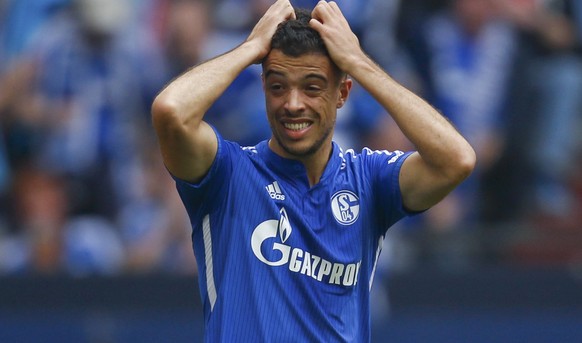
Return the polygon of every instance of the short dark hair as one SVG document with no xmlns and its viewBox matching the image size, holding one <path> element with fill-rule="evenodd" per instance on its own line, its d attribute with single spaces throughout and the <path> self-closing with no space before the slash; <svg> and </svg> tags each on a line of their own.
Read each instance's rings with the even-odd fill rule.
<svg viewBox="0 0 582 343">
<path fill-rule="evenodd" d="M 286 55 L 297 57 L 304 54 L 313 53 L 319 53 L 330 56 L 319 33 L 309 26 L 309 22 L 311 19 L 311 13 L 307 9 L 301 8 L 295 8 L 296 19 L 287 20 L 279 24 L 277 29 L 272 38 L 271 45 L 271 49 L 279 49 Z"/>
<path fill-rule="evenodd" d="M 295 8 L 296 19 L 290 19 L 279 24 L 271 40 L 271 50 L 276 49 L 280 50 L 284 54 L 293 57 L 298 57 L 302 55 L 314 53 L 321 54 L 330 57 L 329 53 L 322 38 L 317 31 L 310 27 L 309 22 L 312 19 L 310 11 L 304 8 Z M 333 67 L 336 71 L 338 78 L 338 82 L 345 75 L 334 62 L 330 59 Z"/>
</svg>

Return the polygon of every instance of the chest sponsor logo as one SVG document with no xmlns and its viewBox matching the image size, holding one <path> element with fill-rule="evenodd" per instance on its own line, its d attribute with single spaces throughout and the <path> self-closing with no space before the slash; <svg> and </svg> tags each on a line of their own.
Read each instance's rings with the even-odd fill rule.
<svg viewBox="0 0 582 343">
<path fill-rule="evenodd" d="M 361 265 L 361 260 L 357 262 L 346 264 L 329 261 L 321 257 L 302 249 L 285 244 L 293 232 L 286 210 L 283 207 L 280 211 L 280 216 L 279 220 L 268 220 L 261 223 L 255 228 L 251 237 L 251 248 L 256 258 L 267 265 L 273 267 L 286 266 L 290 272 L 302 274 L 323 283 L 347 286 L 355 286 L 358 280 L 358 276 Z"/>
<path fill-rule="evenodd" d="M 354 223 L 358 219 L 360 208 L 359 198 L 352 192 L 345 190 L 336 192 L 331 199 L 331 206 L 332 212 L 337 222 L 343 225 L 349 225 Z"/>
</svg>

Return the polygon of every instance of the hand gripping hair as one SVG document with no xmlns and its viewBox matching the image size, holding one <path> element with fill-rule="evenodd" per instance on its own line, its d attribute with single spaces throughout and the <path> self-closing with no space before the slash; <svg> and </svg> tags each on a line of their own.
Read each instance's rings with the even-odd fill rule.
<svg viewBox="0 0 582 343">
<path fill-rule="evenodd" d="M 293 57 L 297 57 L 308 54 L 321 54 L 330 57 L 329 53 L 322 38 L 317 31 L 310 27 L 309 23 L 312 18 L 309 10 L 301 8 L 295 8 L 296 19 L 290 19 L 279 24 L 272 38 L 271 45 L 271 50 L 276 49 L 280 50 L 286 55 Z M 331 62 L 339 77 L 338 81 L 346 76 L 332 60 Z"/>
<path fill-rule="evenodd" d="M 308 10 L 301 8 L 295 8 L 296 18 L 280 23 L 272 39 L 271 45 L 271 49 L 279 49 L 286 55 L 296 57 L 306 54 L 313 53 L 318 53 L 330 56 L 319 33 L 309 26 L 309 22 L 311 19 L 311 14 Z"/>
</svg>

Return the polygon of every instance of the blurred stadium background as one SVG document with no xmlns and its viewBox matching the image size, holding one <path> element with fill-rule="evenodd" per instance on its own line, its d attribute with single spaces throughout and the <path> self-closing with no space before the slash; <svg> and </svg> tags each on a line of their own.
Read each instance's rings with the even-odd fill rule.
<svg viewBox="0 0 582 343">
<path fill-rule="evenodd" d="M 201 342 L 203 322 L 188 222 L 171 180 L 161 162 L 149 116 L 150 103 L 162 86 L 187 68 L 239 44 L 272 0 L 0 0 L 0 342 Z M 365 49 L 391 75 L 435 105 L 471 142 L 478 153 L 478 171 L 442 203 L 420 216 L 403 220 L 388 232 L 373 290 L 373 342 L 582 342 L 582 135 L 582 0 L 337 0 Z M 205 117 L 228 138 L 250 146 L 270 135 L 264 115 L 259 65 L 246 69 Z M 335 138 L 344 148 L 413 149 L 377 103 L 356 85 L 347 106 L 340 111 Z M 291 0 L 294 5 L 312 8 L 314 0 Z"/>
</svg>

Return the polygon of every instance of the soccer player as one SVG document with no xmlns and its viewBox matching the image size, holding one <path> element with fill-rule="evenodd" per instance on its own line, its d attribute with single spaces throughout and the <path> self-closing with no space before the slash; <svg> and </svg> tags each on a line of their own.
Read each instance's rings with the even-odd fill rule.
<svg viewBox="0 0 582 343">
<path fill-rule="evenodd" d="M 432 107 L 394 81 L 361 50 L 358 40 L 336 3 L 320 1 L 311 12 L 294 9 L 288 0 L 277 0 L 266 12 L 243 43 L 231 51 L 192 68 L 173 81 L 157 97 L 151 110 L 165 164 L 174 178 L 192 224 L 194 252 L 199 266 L 199 286 L 204 308 L 206 342 L 368 342 L 370 338 L 369 296 L 376 264 L 387 229 L 404 216 L 425 210 L 435 204 L 471 173 L 475 163 L 474 151 L 462 136 Z M 225 139 L 203 120 L 204 114 L 241 71 L 253 63 L 262 63 L 267 116 L 273 137 L 252 147 L 242 147 Z M 352 78 L 360 83 L 392 116 L 403 132 L 416 145 L 416 152 L 362 151 L 342 150 L 332 139 L 337 109 L 344 105 L 352 85 Z"/>
</svg>

